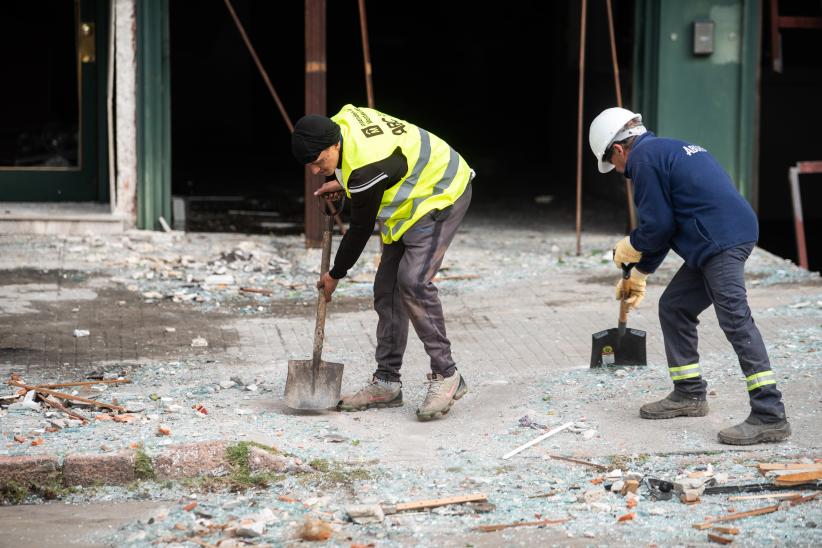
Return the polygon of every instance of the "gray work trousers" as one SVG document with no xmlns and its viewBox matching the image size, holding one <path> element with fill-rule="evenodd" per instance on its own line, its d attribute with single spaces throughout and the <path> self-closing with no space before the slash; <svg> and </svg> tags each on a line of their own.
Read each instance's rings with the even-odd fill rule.
<svg viewBox="0 0 822 548">
<path fill-rule="evenodd" d="M 754 321 L 748 304 L 744 278 L 744 265 L 754 246 L 750 243 L 730 248 L 712 257 L 700 269 L 683 265 L 670 282 L 659 301 L 659 314 L 670 375 L 674 383 L 676 392 L 689 397 L 705 399 L 707 383 L 702 377 L 699 363 L 697 327 L 699 323 L 698 316 L 713 303 L 719 325 L 736 352 L 742 370 L 746 378 L 752 414 L 766 422 L 776 422 L 785 419 L 785 411 L 780 392 L 777 388 L 763 339 Z"/>
<path fill-rule="evenodd" d="M 471 201 L 472 187 L 470 182 L 464 192 L 451 207 L 441 210 L 433 210 L 419 220 L 396 242 L 384 246 L 374 285 L 374 307 L 378 315 L 376 359 L 378 367 L 375 376 L 384 381 L 399 382 L 403 356 L 406 348 L 410 320 L 429 357 L 432 372 L 449 378 L 457 370 L 451 354 L 451 345 L 446 335 L 445 320 L 437 289 L 432 282 L 441 265 L 446 251 L 454 237 Z"/>
</svg>

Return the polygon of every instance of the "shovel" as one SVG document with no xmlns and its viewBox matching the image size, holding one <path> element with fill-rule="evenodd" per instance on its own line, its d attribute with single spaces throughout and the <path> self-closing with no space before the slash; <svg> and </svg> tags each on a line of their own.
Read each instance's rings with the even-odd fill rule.
<svg viewBox="0 0 822 548">
<path fill-rule="evenodd" d="M 590 368 L 614 365 L 621 366 L 628 365 L 643 366 L 647 365 L 646 352 L 646 331 L 627 328 L 627 321 L 629 306 L 625 301 L 625 296 L 629 294 L 630 286 L 630 272 L 635 264 L 623 265 L 623 290 L 619 314 L 618 327 L 592 334 L 592 350 Z"/>
<path fill-rule="evenodd" d="M 292 409 L 307 410 L 321 410 L 333 407 L 339 403 L 344 364 L 323 361 L 321 357 L 324 338 L 324 329 L 326 313 L 326 303 L 323 291 L 319 290 L 317 312 L 314 336 L 313 358 L 308 360 L 289 360 L 284 398 L 286 405 Z M 330 262 L 332 216 L 326 216 L 322 245 L 321 273 L 328 271 Z"/>
</svg>

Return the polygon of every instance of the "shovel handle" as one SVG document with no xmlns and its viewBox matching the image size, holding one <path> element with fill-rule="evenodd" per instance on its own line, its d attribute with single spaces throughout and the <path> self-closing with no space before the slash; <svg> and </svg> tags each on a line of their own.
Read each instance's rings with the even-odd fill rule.
<svg viewBox="0 0 822 548">
<path fill-rule="evenodd" d="M 632 268 L 637 264 L 635 263 L 628 263 L 630 264 L 621 263 L 622 273 L 622 297 L 620 301 L 620 310 L 619 314 L 618 325 L 620 328 L 620 336 L 624 331 L 624 327 L 627 323 L 629 308 L 629 306 L 624 299 L 630 294 L 631 285 L 630 278 Z"/>
<path fill-rule="evenodd" d="M 324 337 L 324 329 L 326 314 L 326 303 L 323 290 L 318 290 L 318 297 L 317 312 L 314 336 L 313 359 L 312 363 L 315 370 L 319 368 L 322 352 Z M 321 273 L 328 272 L 330 265 L 331 239 L 331 232 L 333 224 L 333 216 L 326 216 L 322 242 Z"/>
</svg>

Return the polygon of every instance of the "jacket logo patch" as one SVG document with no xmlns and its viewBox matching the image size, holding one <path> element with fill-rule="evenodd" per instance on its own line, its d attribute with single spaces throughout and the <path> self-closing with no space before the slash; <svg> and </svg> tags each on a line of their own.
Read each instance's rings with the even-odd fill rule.
<svg viewBox="0 0 822 548">
<path fill-rule="evenodd" d="M 362 128 L 362 132 L 363 132 L 366 138 L 381 135 L 385 132 L 377 125 L 372 125 Z"/>
<path fill-rule="evenodd" d="M 688 156 L 690 156 L 696 153 L 701 152 L 707 152 L 706 149 L 700 146 L 694 145 L 688 145 L 682 147 Z"/>
</svg>

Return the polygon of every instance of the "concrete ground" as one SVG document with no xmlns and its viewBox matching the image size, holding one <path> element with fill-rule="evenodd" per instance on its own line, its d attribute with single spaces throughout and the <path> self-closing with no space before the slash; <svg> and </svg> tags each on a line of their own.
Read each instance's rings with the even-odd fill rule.
<svg viewBox="0 0 822 548">
<path fill-rule="evenodd" d="M 618 306 L 612 295 L 618 272 L 606 256 L 621 234 L 611 226 L 586 230 L 581 257 L 575 254 L 572 225 L 537 213 L 517 218 L 494 218 L 479 214 L 470 215 L 448 253 L 439 284 L 455 358 L 471 390 L 444 420 L 418 423 L 413 412 L 423 396 L 427 357 L 412 331 L 403 369 L 405 407 L 359 413 L 298 413 L 286 408 L 281 400 L 288 360 L 310 358 L 312 346 L 316 252 L 301 250 L 299 237 L 140 234 L 80 238 L 0 236 L 0 380 L 15 372 L 32 383 L 85 378 L 91 370 L 126 371 L 136 384 L 124 388 L 125 397 L 148 400 L 149 394 L 167 395 L 184 406 L 199 401 L 212 409 L 206 426 L 187 416 L 166 419 L 181 440 L 219 438 L 256 440 L 308 458 L 326 455 L 346 462 L 377 463 L 392 474 L 400 500 L 465 490 L 425 479 L 427 469 L 466 469 L 462 484 L 489 490 L 484 475 L 514 474 L 511 485 L 551 453 L 609 463 L 617 456 L 697 454 L 733 457 L 735 449 L 717 443 L 716 432 L 747 417 L 748 405 L 743 376 L 710 308 L 703 314 L 700 329 L 701 362 L 709 383 L 710 416 L 646 422 L 637 415 L 641 404 L 664 396 L 670 390 L 656 308 L 660 294 L 681 262 L 673 253 L 649 282 L 647 297 L 628 325 L 647 332 L 648 367 L 609 371 L 590 371 L 591 333 L 615 326 Z M 793 429 L 793 436 L 776 450 L 783 456 L 819 457 L 822 443 L 819 367 L 822 357 L 822 280 L 757 248 L 748 266 L 749 303 L 768 347 Z M 342 283 L 328 312 L 324 358 L 346 364 L 342 392 L 355 391 L 372 373 L 376 316 L 370 308 L 370 287 L 376 243 L 372 241 L 350 281 Z M 138 438 L 149 447 L 156 446 L 155 425 L 127 430 L 100 424 L 82 434 L 52 433 L 39 448 L 8 443 L 0 455 L 98 451 L 102 440 L 117 450 Z M 234 283 L 205 285 L 202 278 L 225 271 L 215 259 L 242 245 L 284 258 L 291 265 L 254 278 L 256 269 L 234 270 Z M 562 433 L 506 462 L 498 457 L 542 432 L 518 425 L 522 417 L 547 427 L 570 421 L 583 424 L 593 435 Z M 1 538 L 47 546 L 54 538 L 47 528 L 11 527 L 23 507 L 0 508 Z M 556 533 L 541 529 L 515 534 L 509 542 L 571 542 L 573 528 Z M 215 391 L 209 388 L 236 375 L 261 387 L 259 391 Z M 120 527 L 122 514 L 114 512 L 84 523 L 89 533 L 100 527 Z M 642 539 L 622 529 L 614 536 L 597 536 L 591 543 L 620 545 Z M 271 297 L 239 290 L 243 282 L 276 289 Z M 477 545 L 487 543 L 465 528 L 457 539 Z M 53 504 L 32 509 L 51 524 Z M 521 519 L 509 509 L 490 522 Z M 400 544 L 421 542 L 402 533 L 392 539 Z M 767 459 L 774 446 L 754 446 Z M 197 336 L 207 339 L 208 347 L 191 346 Z M 91 504 L 76 515 L 99 515 Z M 74 329 L 89 329 L 89 337 L 74 337 Z M 14 416 L 2 418 L 7 433 Z M 354 490 L 351 499 L 368 498 Z M 370 493 L 386 495 L 378 485 Z M 328 443 L 334 435 L 345 442 Z"/>
</svg>

